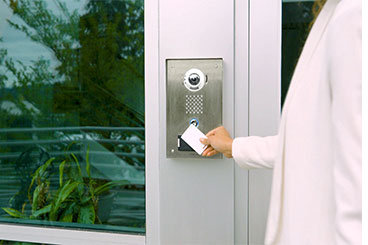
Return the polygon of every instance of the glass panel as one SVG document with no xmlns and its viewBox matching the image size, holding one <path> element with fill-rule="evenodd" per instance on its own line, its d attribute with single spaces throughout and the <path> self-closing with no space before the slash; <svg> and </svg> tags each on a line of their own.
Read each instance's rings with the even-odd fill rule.
<svg viewBox="0 0 368 245">
<path fill-rule="evenodd" d="M 304 0 L 283 0 L 282 3 L 282 87 L 282 98 L 281 103 L 283 105 L 295 67 L 309 32 L 313 21 L 316 14 L 314 12 L 318 11 L 318 1 L 322 4 L 323 0 L 312 1 Z"/>
<path fill-rule="evenodd" d="M 145 189 L 144 98 L 144 27 L 143 0 L 5 0 L 0 3 L 0 222 L 110 230 L 134 233 L 145 233 Z"/>
</svg>

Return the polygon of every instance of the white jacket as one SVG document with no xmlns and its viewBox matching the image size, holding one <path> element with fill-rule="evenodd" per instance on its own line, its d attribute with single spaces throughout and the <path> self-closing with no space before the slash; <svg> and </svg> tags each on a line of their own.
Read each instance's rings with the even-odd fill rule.
<svg viewBox="0 0 368 245">
<path fill-rule="evenodd" d="M 329 0 L 321 12 L 307 40 L 293 77 L 283 110 L 278 135 L 267 137 L 253 136 L 235 139 L 233 143 L 233 157 L 240 166 L 246 168 L 273 168 L 273 181 L 265 244 L 300 245 L 318 245 L 341 244 L 350 245 L 361 244 L 361 174 L 362 164 L 361 155 L 362 151 L 361 144 L 361 68 L 361 0 Z"/>
</svg>

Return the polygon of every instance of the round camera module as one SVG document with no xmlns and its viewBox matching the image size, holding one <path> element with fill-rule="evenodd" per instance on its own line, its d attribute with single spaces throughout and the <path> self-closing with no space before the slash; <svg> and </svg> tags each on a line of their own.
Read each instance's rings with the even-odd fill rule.
<svg viewBox="0 0 368 245">
<path fill-rule="evenodd" d="M 185 87 L 192 92 L 196 92 L 203 88 L 206 82 L 206 77 L 204 73 L 200 70 L 194 68 L 189 70 L 185 73 L 184 82 Z"/>
</svg>

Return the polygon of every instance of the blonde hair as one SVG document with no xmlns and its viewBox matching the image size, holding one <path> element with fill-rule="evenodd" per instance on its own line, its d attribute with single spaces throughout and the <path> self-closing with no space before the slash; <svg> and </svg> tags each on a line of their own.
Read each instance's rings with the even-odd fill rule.
<svg viewBox="0 0 368 245">
<path fill-rule="evenodd" d="M 312 13 L 314 17 L 313 21 L 310 24 L 309 29 L 311 29 L 319 14 L 327 0 L 316 0 L 313 5 L 312 8 Z"/>
</svg>

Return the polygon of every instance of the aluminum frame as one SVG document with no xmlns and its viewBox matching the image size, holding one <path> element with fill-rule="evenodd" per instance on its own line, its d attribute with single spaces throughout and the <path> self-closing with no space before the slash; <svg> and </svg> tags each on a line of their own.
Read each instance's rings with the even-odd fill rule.
<svg viewBox="0 0 368 245">
<path fill-rule="evenodd" d="M 261 1 L 257 0 L 249 0 L 249 36 L 249 99 L 249 135 L 266 136 L 277 134 L 280 117 L 281 103 L 281 50 L 282 14 L 282 1 L 266 0 Z M 272 180 L 272 170 L 262 169 L 249 171 L 249 229 L 249 244 L 263 244 L 265 235 Z"/>
<path fill-rule="evenodd" d="M 234 12 L 235 12 L 234 20 L 235 24 L 235 36 L 234 59 L 235 63 L 234 70 L 235 77 L 234 86 L 234 109 L 235 113 L 234 124 L 234 137 L 243 137 L 249 135 L 248 123 L 249 119 L 249 4 L 250 0 L 246 1 L 242 0 L 235 0 Z M 241 168 L 234 162 L 234 215 L 234 238 L 235 244 L 248 244 L 248 240 L 249 236 L 248 232 L 249 228 L 248 219 L 248 195 L 249 171 Z"/>
<path fill-rule="evenodd" d="M 0 224 L 0 239 L 3 240 L 16 241 L 29 242 L 53 244 L 78 245 L 83 244 L 96 245 L 107 244 L 111 245 L 118 244 L 140 245 L 145 244 L 145 236 L 120 234 L 105 232 L 100 232 L 66 229 L 37 227 L 21 225 L 16 225 Z"/>
</svg>

